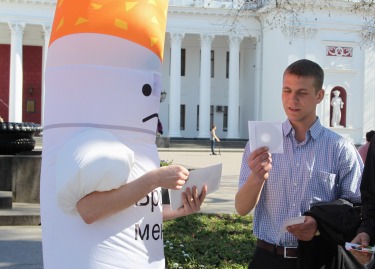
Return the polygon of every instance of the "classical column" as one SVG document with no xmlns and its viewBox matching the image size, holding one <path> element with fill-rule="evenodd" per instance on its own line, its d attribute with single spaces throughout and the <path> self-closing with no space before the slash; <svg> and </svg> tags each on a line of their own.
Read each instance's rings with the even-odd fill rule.
<svg viewBox="0 0 375 269">
<path fill-rule="evenodd" d="M 199 127 L 198 138 L 210 138 L 210 109 L 211 77 L 211 44 L 214 37 L 213 35 L 203 35 L 203 33 L 200 37 L 201 44 L 200 75 L 200 84 L 199 107 Z"/>
<path fill-rule="evenodd" d="M 317 114 L 322 122 L 323 125 L 328 128 L 330 127 L 330 120 L 331 122 L 330 113 L 330 107 L 331 109 L 330 101 L 331 89 L 325 89 L 324 96 L 324 98 L 322 102 L 322 105 L 317 107 Z"/>
<path fill-rule="evenodd" d="M 181 88 L 181 44 L 185 34 L 179 33 L 170 33 L 171 45 L 171 56 L 170 79 L 170 91 L 169 119 L 169 137 L 180 137 L 180 122 Z"/>
<path fill-rule="evenodd" d="M 22 122 L 22 114 L 23 92 L 23 65 L 22 61 L 23 59 L 22 55 L 23 47 L 22 41 L 25 24 L 23 23 L 8 23 L 11 30 L 11 52 L 10 75 L 9 103 L 9 122 Z"/>
<path fill-rule="evenodd" d="M 353 95 L 351 93 L 347 92 L 347 95 L 346 104 L 343 105 L 346 106 L 346 128 L 353 128 L 353 121 L 352 116 L 354 112 L 352 111 Z"/>
<path fill-rule="evenodd" d="M 43 27 L 42 35 L 44 39 L 42 66 L 42 83 L 41 102 L 41 121 L 42 127 L 44 124 L 44 114 L 45 94 L 45 71 L 47 58 L 49 43 L 51 31 L 51 25 L 42 25 Z"/>
<path fill-rule="evenodd" d="M 262 67 L 262 50 L 263 46 L 261 37 L 257 35 L 256 40 L 256 48 L 255 76 L 255 94 L 254 98 L 255 100 L 254 106 L 255 104 L 254 112 L 254 116 L 255 120 L 261 120 L 260 105 L 262 101 L 261 98 L 261 87 Z"/>
<path fill-rule="evenodd" d="M 228 105 L 228 131 L 227 138 L 239 138 L 239 53 L 240 43 L 243 37 L 233 35 L 229 37 L 230 48 L 229 71 L 229 82 Z"/>
</svg>

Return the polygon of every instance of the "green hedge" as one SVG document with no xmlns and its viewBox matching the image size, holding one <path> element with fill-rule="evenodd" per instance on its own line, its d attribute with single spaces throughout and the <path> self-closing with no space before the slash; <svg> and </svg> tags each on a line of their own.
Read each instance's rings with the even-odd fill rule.
<svg viewBox="0 0 375 269">
<path fill-rule="evenodd" d="M 202 268 L 211 269 L 246 269 L 254 253 L 256 239 L 252 234 L 252 216 L 250 215 L 243 217 L 236 214 L 194 214 L 189 216 L 170 221 L 164 222 L 164 245 L 167 268 L 170 269 L 174 268 L 189 269 Z"/>
</svg>

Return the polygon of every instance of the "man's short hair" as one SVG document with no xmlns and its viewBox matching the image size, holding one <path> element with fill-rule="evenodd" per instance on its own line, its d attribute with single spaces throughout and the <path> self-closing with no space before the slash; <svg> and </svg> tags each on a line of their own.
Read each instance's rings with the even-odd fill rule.
<svg viewBox="0 0 375 269">
<path fill-rule="evenodd" d="M 373 130 L 372 130 L 366 133 L 366 141 L 369 142 L 370 142 L 375 133 L 375 131 Z"/>
<path fill-rule="evenodd" d="M 322 68 L 316 63 L 310 60 L 306 59 L 302 59 L 294 62 L 288 66 L 284 72 L 284 77 L 286 75 L 285 74 L 289 74 L 296 75 L 300 77 L 311 77 L 315 79 L 315 81 L 314 85 L 317 91 L 321 90 L 323 86 L 324 76 L 324 72 Z"/>
</svg>

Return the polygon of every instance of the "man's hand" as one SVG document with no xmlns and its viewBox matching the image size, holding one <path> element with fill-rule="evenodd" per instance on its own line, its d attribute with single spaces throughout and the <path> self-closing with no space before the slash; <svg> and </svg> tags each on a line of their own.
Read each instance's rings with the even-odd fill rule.
<svg viewBox="0 0 375 269">
<path fill-rule="evenodd" d="M 372 255 L 371 253 L 367 253 L 354 250 L 351 251 L 351 252 L 356 259 L 363 265 L 364 265 L 370 262 Z M 368 247 L 370 242 L 370 238 L 368 234 L 363 232 L 361 233 L 360 233 L 353 239 L 351 243 L 359 244 L 363 246 L 364 247 Z"/>
<path fill-rule="evenodd" d="M 207 186 L 203 187 L 200 195 L 198 195 L 198 191 L 196 187 L 194 186 L 191 191 L 188 187 L 185 192 L 182 193 L 183 207 L 182 207 L 177 210 L 180 215 L 181 213 L 181 216 L 184 216 L 192 214 L 197 212 L 200 211 L 200 208 L 206 196 L 207 192 Z"/>
<path fill-rule="evenodd" d="M 304 223 L 292 225 L 287 227 L 287 231 L 294 235 L 298 240 L 305 241 L 310 241 L 315 235 L 318 229 L 316 220 L 312 217 L 310 216 L 305 216 L 305 219 Z"/>
<path fill-rule="evenodd" d="M 169 205 L 167 205 L 163 206 L 163 219 L 164 221 L 177 218 L 180 217 L 189 215 L 195 213 L 199 211 L 202 204 L 205 199 L 207 192 L 207 186 L 203 186 L 202 191 L 200 195 L 198 195 L 198 191 L 196 187 L 194 186 L 191 191 L 188 187 L 185 192 L 182 193 L 183 206 L 176 210 L 177 211 L 172 211 Z"/>
<path fill-rule="evenodd" d="M 272 157 L 270 153 L 269 154 L 268 149 L 267 147 L 263 147 L 256 150 L 251 153 L 248 160 L 248 164 L 253 174 L 255 174 L 257 178 L 265 180 L 268 179 L 268 172 L 271 170 L 272 166 Z"/>
</svg>

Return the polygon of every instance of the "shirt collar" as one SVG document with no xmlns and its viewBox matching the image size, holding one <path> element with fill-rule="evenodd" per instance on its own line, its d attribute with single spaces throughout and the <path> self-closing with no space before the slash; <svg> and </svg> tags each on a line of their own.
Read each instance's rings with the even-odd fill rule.
<svg viewBox="0 0 375 269">
<path fill-rule="evenodd" d="M 319 117 L 316 117 L 316 121 L 314 123 L 310 128 L 309 131 L 308 131 L 313 139 L 316 140 L 322 131 L 323 129 L 323 127 L 320 122 Z M 284 136 L 288 136 L 293 130 L 293 127 L 290 122 L 288 118 L 287 120 L 283 122 L 282 127 Z"/>
</svg>

